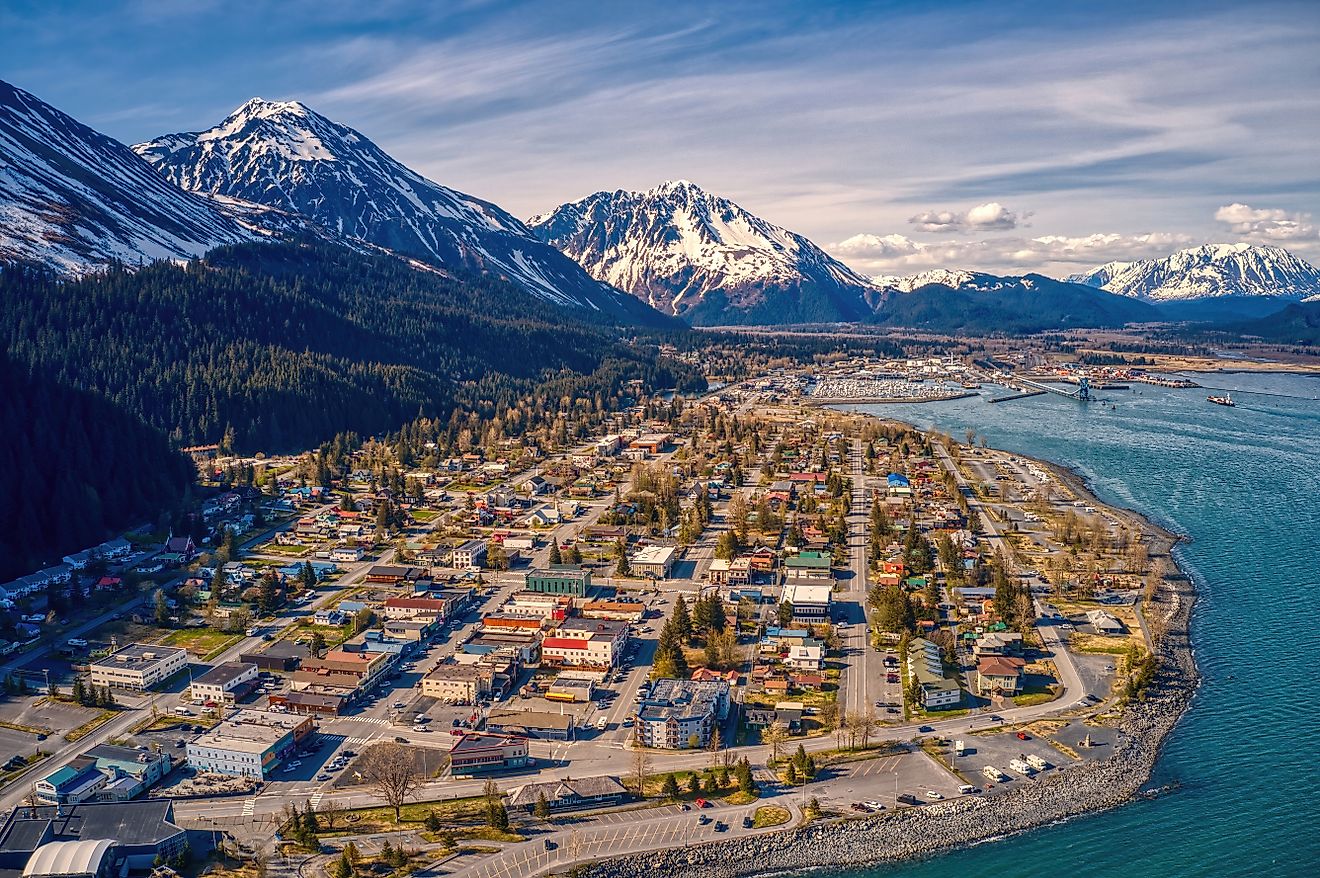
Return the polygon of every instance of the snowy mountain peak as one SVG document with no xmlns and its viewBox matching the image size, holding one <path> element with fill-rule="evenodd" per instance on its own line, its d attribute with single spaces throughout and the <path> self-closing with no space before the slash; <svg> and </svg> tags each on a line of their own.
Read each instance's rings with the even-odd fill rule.
<svg viewBox="0 0 1320 878">
<path fill-rule="evenodd" d="M 185 259 L 201 256 L 215 246 L 249 239 L 254 235 L 208 200 L 176 188 L 161 177 L 126 146 L 82 124 L 29 93 L 0 80 L 0 261 L 19 260 L 38 262 L 65 273 L 82 274 L 115 261 L 131 265 L 157 259 Z"/>
<path fill-rule="evenodd" d="M 1287 298 L 1303 298 L 1320 293 L 1320 271 L 1285 249 L 1275 246 L 1237 243 L 1204 245 L 1179 251 L 1161 259 L 1109 263 L 1067 279 L 1126 296 L 1162 301 L 1233 296 L 1271 296 Z"/>
<path fill-rule="evenodd" d="M 980 272 L 956 269 L 932 269 L 912 275 L 904 276 L 878 276 L 871 278 L 874 285 L 881 290 L 892 290 L 900 292 L 910 292 L 928 285 L 937 285 L 957 289 L 988 291 L 1000 289 L 1017 282 L 1018 278 L 1005 278 Z"/>
<path fill-rule="evenodd" d="M 552 302 L 645 321 L 658 318 L 623 295 L 591 279 L 579 266 L 534 236 L 519 220 L 495 205 L 428 180 L 397 161 L 363 135 L 295 101 L 269 101 L 254 97 L 207 131 L 166 135 L 133 148 L 169 180 L 187 190 L 240 199 L 304 216 L 341 238 L 360 240 L 445 266 L 502 275 L 534 295 Z"/>
<path fill-rule="evenodd" d="M 601 191 L 528 220 L 533 231 L 580 263 L 593 277 L 636 295 L 657 309 L 701 323 L 814 322 L 860 319 L 871 312 L 864 295 L 873 291 L 868 281 L 832 258 L 807 239 L 756 216 L 726 198 L 709 193 L 687 180 L 668 181 L 646 191 Z"/>
</svg>

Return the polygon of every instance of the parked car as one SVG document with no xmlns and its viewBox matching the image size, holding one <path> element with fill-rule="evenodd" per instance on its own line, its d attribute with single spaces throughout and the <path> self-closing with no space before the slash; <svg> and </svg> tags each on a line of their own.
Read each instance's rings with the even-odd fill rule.
<svg viewBox="0 0 1320 878">
<path fill-rule="evenodd" d="M 926 798 L 933 800 L 941 800 L 945 798 L 939 791 L 933 790 L 926 791 Z"/>
<path fill-rule="evenodd" d="M 1017 739 L 1025 741 L 1031 740 L 1030 736 L 1026 733 L 1022 731 L 1018 731 L 1016 734 Z"/>
</svg>

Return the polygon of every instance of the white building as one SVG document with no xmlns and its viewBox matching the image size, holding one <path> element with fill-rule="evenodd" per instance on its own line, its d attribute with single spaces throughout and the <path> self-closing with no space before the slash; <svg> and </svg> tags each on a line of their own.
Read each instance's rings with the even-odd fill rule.
<svg viewBox="0 0 1320 878">
<path fill-rule="evenodd" d="M 782 598 L 792 605 L 794 620 L 810 623 L 828 622 L 831 616 L 832 586 L 798 581 L 791 581 L 785 585 Z"/>
<path fill-rule="evenodd" d="M 257 665 L 244 662 L 228 662 L 215 667 L 193 680 L 191 691 L 192 702 L 200 704 L 210 702 L 227 705 L 235 703 L 237 692 L 258 678 L 259 670 Z"/>
<path fill-rule="evenodd" d="M 187 651 L 183 648 L 143 644 L 130 644 L 110 655 L 91 664 L 89 682 L 93 685 L 141 691 L 148 689 L 187 667 Z"/>
<path fill-rule="evenodd" d="M 654 545 L 644 547 L 637 551 L 630 560 L 630 566 L 633 574 L 639 576 L 648 576 L 658 579 L 668 578 L 677 555 L 676 547 Z"/>
<path fill-rule="evenodd" d="M 187 763 L 197 771 L 264 778 L 312 730 L 313 722 L 310 716 L 243 709 L 237 712 L 209 731 L 202 734 L 187 745 Z"/>
</svg>

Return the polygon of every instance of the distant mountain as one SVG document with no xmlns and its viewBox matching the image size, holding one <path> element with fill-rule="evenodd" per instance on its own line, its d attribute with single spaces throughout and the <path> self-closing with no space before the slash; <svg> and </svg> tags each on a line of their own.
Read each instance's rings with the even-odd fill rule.
<svg viewBox="0 0 1320 878">
<path fill-rule="evenodd" d="M 1279 297 L 1249 296 L 1230 296 L 1215 298 L 1172 300 L 1153 303 L 1166 320 L 1182 322 L 1233 323 L 1260 318 L 1277 313 L 1289 306 L 1289 300 Z"/>
<path fill-rule="evenodd" d="M 0 80 L 0 262 L 24 261 L 41 264 L 66 274 L 82 274 L 116 260 L 131 265 L 158 259 L 187 259 L 201 255 L 213 247 L 253 238 L 255 234 L 208 200 L 171 185 L 126 146 L 82 124 L 25 91 Z"/>
<path fill-rule="evenodd" d="M 687 181 L 676 181 L 642 192 L 627 191 L 599 192 L 528 220 L 533 232 L 581 264 L 594 278 L 627 291 L 660 310 L 699 325 L 812 323 L 863 320 L 871 315 L 867 297 L 875 292 L 868 280 L 831 257 L 806 238 L 753 215 L 730 200 L 712 194 Z"/>
<path fill-rule="evenodd" d="M 537 238 L 519 220 L 493 204 L 430 181 L 401 164 L 355 130 L 326 118 L 296 101 L 280 102 L 253 98 L 207 131 L 167 135 L 132 147 L 170 181 L 187 190 L 239 199 L 302 215 L 339 236 L 360 240 L 443 266 L 504 276 L 530 293 L 555 304 L 588 309 L 614 319 L 650 323 L 663 321 L 627 296 L 589 277 L 577 264 Z"/>
<path fill-rule="evenodd" d="M 1122 295 L 1156 301 L 1163 301 L 1238 296 L 1265 296 L 1300 299 L 1320 293 L 1320 271 L 1284 248 L 1240 243 L 1202 246 L 1180 251 L 1161 259 L 1108 263 L 1088 272 L 1068 277 L 1069 281 L 1089 285 Z"/>
<path fill-rule="evenodd" d="M 1063 282 L 1036 274 L 1019 277 L 1004 277 L 955 271 L 944 278 L 960 286 L 932 283 L 913 287 L 910 283 L 898 283 L 888 288 L 879 303 L 872 322 L 945 334 L 983 335 L 1000 333 L 1021 334 L 1068 328 L 1103 328 L 1161 320 L 1159 312 L 1151 305 L 1078 284 Z"/>
<path fill-rule="evenodd" d="M 934 285 L 957 290 L 972 290 L 986 292 L 1013 287 L 1022 279 L 1013 277 L 1002 277 L 985 273 L 952 269 L 934 269 L 907 276 L 878 276 L 871 278 L 872 283 L 879 289 L 887 291 L 910 292 L 925 286 Z"/>
</svg>

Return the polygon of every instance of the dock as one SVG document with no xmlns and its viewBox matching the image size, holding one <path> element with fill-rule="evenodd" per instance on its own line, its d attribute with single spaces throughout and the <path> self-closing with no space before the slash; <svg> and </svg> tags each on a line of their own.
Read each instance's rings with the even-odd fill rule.
<svg viewBox="0 0 1320 878">
<path fill-rule="evenodd" d="M 1010 401 L 1043 395 L 1047 392 L 1043 390 L 1031 390 L 996 398 L 992 398 L 987 401 L 990 403 L 997 403 Z"/>
</svg>

